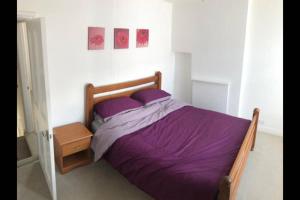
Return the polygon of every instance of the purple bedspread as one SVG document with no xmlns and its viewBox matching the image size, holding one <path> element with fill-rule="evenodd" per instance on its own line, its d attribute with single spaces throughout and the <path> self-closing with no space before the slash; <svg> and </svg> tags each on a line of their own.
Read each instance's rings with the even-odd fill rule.
<svg viewBox="0 0 300 200">
<path fill-rule="evenodd" d="M 123 136 L 114 142 L 104 156 L 111 164 L 115 168 L 131 182 L 157 200 L 212 200 L 217 196 L 219 182 L 221 178 L 229 173 L 251 121 L 215 112 L 197 108 L 190 106 L 186 106 L 173 112 L 156 122 L 131 134 Z"/>
</svg>

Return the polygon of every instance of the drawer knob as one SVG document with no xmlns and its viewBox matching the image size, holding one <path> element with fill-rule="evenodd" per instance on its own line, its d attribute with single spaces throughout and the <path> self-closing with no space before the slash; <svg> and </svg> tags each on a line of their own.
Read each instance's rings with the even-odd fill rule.
<svg viewBox="0 0 300 200">
<path fill-rule="evenodd" d="M 75 150 L 80 149 L 80 146 L 77 146 L 74 148 Z"/>
</svg>

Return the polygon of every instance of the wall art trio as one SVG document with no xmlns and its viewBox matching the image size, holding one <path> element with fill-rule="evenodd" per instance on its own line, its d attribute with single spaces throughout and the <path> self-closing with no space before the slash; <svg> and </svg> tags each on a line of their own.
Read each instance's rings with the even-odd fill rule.
<svg viewBox="0 0 300 200">
<path fill-rule="evenodd" d="M 104 49 L 105 43 L 105 28 L 101 27 L 88 27 L 88 50 L 99 50 Z M 128 49 L 129 47 L 129 29 L 123 28 L 114 28 L 114 49 Z M 149 29 L 136 29 L 136 48 L 148 47 L 149 37 Z"/>
</svg>

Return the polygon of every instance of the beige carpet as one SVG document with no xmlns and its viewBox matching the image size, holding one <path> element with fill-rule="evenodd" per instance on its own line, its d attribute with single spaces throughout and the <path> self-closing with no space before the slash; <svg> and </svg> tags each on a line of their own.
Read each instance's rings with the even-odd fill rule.
<svg viewBox="0 0 300 200">
<path fill-rule="evenodd" d="M 116 171 L 105 161 L 101 161 L 84 167 L 78 168 L 64 175 L 57 173 L 57 180 L 58 200 L 153 200 L 153 199 L 130 183 Z M 255 151 L 250 153 L 249 159 L 241 181 L 238 193 L 237 200 L 282 200 L 283 196 L 283 168 L 282 164 L 283 158 L 283 150 L 282 137 L 279 137 L 266 134 L 258 133 L 258 136 Z M 17 185 L 18 189 L 17 192 L 18 200 L 50 200 L 51 198 L 40 167 L 38 162 L 23 166 L 17 169 Z"/>
</svg>

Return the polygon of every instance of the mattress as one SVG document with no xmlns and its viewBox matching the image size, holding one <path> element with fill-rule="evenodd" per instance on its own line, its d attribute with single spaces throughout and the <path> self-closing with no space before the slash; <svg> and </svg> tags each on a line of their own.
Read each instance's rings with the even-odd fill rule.
<svg viewBox="0 0 300 200">
<path fill-rule="evenodd" d="M 109 148 L 103 156 L 107 161 L 133 184 L 150 195 L 157 200 L 210 200 L 215 199 L 218 193 L 218 188 L 221 178 L 229 173 L 246 133 L 251 121 L 235 117 L 220 113 L 188 106 L 185 106 L 168 114 L 160 120 L 134 132 L 123 136 L 117 139 Z"/>
</svg>

